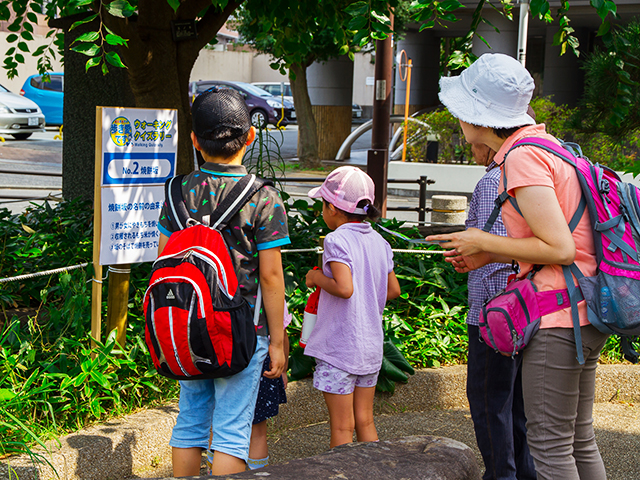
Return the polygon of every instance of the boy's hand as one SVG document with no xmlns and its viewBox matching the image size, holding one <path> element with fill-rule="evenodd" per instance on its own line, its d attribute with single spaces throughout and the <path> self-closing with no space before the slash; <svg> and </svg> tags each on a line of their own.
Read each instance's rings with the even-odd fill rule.
<svg viewBox="0 0 640 480">
<path fill-rule="evenodd" d="M 277 347 L 273 345 L 269 345 L 269 355 L 271 359 L 270 366 L 270 370 L 264 372 L 264 376 L 268 378 L 273 379 L 277 378 L 281 376 L 284 370 L 285 364 L 285 357 L 284 352 L 282 347 Z"/>
</svg>

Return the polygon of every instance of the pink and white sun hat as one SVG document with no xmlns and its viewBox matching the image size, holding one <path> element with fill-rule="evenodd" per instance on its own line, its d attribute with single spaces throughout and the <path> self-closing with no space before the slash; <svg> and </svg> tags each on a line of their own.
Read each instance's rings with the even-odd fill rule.
<svg viewBox="0 0 640 480">
<path fill-rule="evenodd" d="M 440 78 L 439 98 L 453 116 L 465 122 L 476 126 L 502 128 L 511 128 L 534 124 L 535 121 L 527 112 L 535 85 L 534 80 L 526 69 L 516 60 L 508 55 L 485 53 L 458 76 Z"/>
<path fill-rule="evenodd" d="M 336 168 L 328 175 L 322 185 L 309 191 L 308 196 L 312 198 L 322 198 L 333 205 L 337 208 L 346 212 L 359 215 L 366 215 L 365 209 L 357 207 L 358 203 L 364 199 L 368 200 L 373 205 L 375 187 L 372 179 L 364 172 L 357 167 L 347 166 Z"/>
</svg>

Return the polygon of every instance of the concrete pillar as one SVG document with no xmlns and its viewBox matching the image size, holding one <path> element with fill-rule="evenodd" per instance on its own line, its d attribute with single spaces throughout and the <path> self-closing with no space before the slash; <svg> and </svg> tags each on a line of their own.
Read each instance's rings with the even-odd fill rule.
<svg viewBox="0 0 640 480">
<path fill-rule="evenodd" d="M 308 89 L 314 115 L 316 120 L 318 137 L 318 155 L 321 160 L 333 160 L 343 142 L 351 132 L 352 114 L 353 62 L 346 55 L 335 59 L 321 63 L 316 62 L 307 69 L 307 75 Z"/>
<path fill-rule="evenodd" d="M 501 15 L 492 8 L 486 8 L 483 12 L 483 16 L 499 29 L 499 33 L 495 31 L 493 27 L 485 23 L 481 22 L 478 27 L 477 31 L 478 35 L 474 36 L 473 40 L 472 49 L 473 54 L 479 56 L 485 53 L 502 53 L 517 58 L 518 25 L 517 21 L 511 21 Z M 490 44 L 490 48 L 477 36 L 481 36 Z M 514 17 L 517 18 L 516 14 L 514 10 Z"/>
<path fill-rule="evenodd" d="M 440 38 L 430 31 L 418 32 L 409 32 L 397 45 L 397 53 L 404 49 L 413 64 L 411 78 L 409 109 L 409 115 L 425 108 L 435 106 L 439 104 L 438 95 L 439 67 L 440 57 Z M 394 110 L 394 114 L 404 114 L 404 109 L 406 98 L 406 82 L 401 81 L 398 67 L 396 67 Z"/>
<path fill-rule="evenodd" d="M 464 225 L 467 215 L 466 211 L 467 205 L 467 196 L 441 195 L 432 195 L 432 205 L 431 222 L 438 223 L 442 223 L 458 225 Z"/>
<path fill-rule="evenodd" d="M 557 29 L 557 25 L 547 26 L 545 49 L 544 68 L 544 80 L 542 86 L 542 96 L 550 96 L 554 103 L 559 105 L 563 104 L 574 108 L 584 91 L 584 73 L 580 67 L 577 57 L 569 51 L 560 57 L 560 46 L 553 46 L 553 37 Z M 577 28 L 573 34 L 579 39 L 581 49 L 588 45 L 589 37 L 589 29 Z"/>
</svg>

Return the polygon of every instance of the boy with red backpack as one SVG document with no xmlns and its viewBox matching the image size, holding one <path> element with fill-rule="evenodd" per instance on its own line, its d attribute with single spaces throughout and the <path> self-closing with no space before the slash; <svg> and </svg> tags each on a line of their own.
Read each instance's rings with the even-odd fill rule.
<svg viewBox="0 0 640 480">
<path fill-rule="evenodd" d="M 263 374 L 269 378 L 278 378 L 282 374 L 285 363 L 283 347 L 284 280 L 280 247 L 289 243 L 287 218 L 282 199 L 274 188 L 266 185 L 258 190 L 237 214 L 230 218 L 221 232 L 229 251 L 241 294 L 251 308 L 258 308 L 257 345 L 248 366 L 238 373 L 222 378 L 180 381 L 179 412 L 170 442 L 173 449 L 173 474 L 177 477 L 199 475 L 202 451 L 209 448 L 213 453 L 212 475 L 239 473 L 245 470 L 248 456 L 251 427 L 263 361 L 268 351 L 271 359 L 270 369 Z M 206 162 L 200 169 L 182 178 L 181 192 L 191 219 L 206 225 L 216 223 L 211 213 L 228 197 L 236 183 L 248 173 L 241 162 L 246 148 L 255 138 L 255 129 L 251 125 L 249 113 L 241 96 L 232 89 L 213 88 L 198 96 L 192 106 L 193 129 L 191 136 L 194 147 L 200 151 Z M 160 237 L 159 256 L 176 229 L 171 217 L 175 214 L 166 201 L 159 222 Z"/>
</svg>

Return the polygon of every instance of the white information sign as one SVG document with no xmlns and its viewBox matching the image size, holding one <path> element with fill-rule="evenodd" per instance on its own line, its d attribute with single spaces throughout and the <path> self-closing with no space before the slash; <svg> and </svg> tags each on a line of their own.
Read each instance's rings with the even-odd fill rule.
<svg viewBox="0 0 640 480">
<path fill-rule="evenodd" d="M 163 186 L 166 180 L 175 175 L 177 148 L 177 110 L 102 107 L 101 144 L 101 228 L 100 265 L 115 265 L 154 261 L 157 256 L 159 233 L 157 225 L 164 198 Z"/>
</svg>

